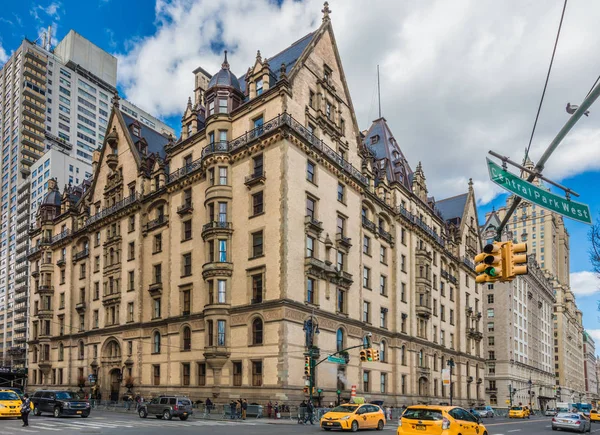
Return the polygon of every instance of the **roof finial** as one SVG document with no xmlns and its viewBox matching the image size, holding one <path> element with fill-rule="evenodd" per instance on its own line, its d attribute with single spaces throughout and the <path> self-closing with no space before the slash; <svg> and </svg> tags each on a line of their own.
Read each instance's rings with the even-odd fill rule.
<svg viewBox="0 0 600 435">
<path fill-rule="evenodd" d="M 117 109 L 119 108 L 119 102 L 120 98 L 118 94 L 118 91 L 115 91 L 113 95 L 113 97 L 111 101 L 113 106 Z"/>
<path fill-rule="evenodd" d="M 190 110 L 192 107 L 192 103 L 190 95 L 188 98 L 187 106 Z"/>
<path fill-rule="evenodd" d="M 227 58 L 227 50 L 224 50 L 224 62 L 222 64 L 222 69 L 229 69 L 229 64 Z"/>
<path fill-rule="evenodd" d="M 329 21 L 330 20 L 329 15 L 331 12 L 331 10 L 329 8 L 329 4 L 326 0 L 324 3 L 324 6 L 321 12 L 323 13 L 323 22 Z"/>
<path fill-rule="evenodd" d="M 257 61 L 262 62 L 261 54 L 260 50 L 257 50 L 257 53 L 256 57 Z"/>
<path fill-rule="evenodd" d="M 472 178 L 469 178 L 469 184 L 468 182 L 469 190 L 473 190 L 473 183 L 474 185 Z"/>
</svg>

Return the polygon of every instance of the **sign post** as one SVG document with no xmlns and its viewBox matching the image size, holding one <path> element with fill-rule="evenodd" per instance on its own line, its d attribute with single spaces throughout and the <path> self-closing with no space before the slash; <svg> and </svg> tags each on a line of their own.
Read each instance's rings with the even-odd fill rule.
<svg viewBox="0 0 600 435">
<path fill-rule="evenodd" d="M 328 362 L 330 362 L 338 364 L 346 364 L 346 362 L 345 358 L 343 358 L 332 356 L 328 356 L 327 359 Z"/>
<path fill-rule="evenodd" d="M 590 210 L 588 205 L 569 200 L 541 188 L 507 171 L 489 159 L 486 158 L 491 181 L 518 196 L 524 200 L 531 202 L 551 211 L 572 219 L 588 224 L 592 224 L 592 220 Z"/>
</svg>

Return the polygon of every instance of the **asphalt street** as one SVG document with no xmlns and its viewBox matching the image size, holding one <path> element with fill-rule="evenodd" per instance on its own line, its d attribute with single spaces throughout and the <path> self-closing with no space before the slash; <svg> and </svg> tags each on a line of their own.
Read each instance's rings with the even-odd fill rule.
<svg viewBox="0 0 600 435">
<path fill-rule="evenodd" d="M 78 417 L 67 417 L 56 419 L 50 416 L 35 417 L 31 414 L 29 427 L 23 429 L 21 420 L 0 420 L 0 435 L 48 434 L 72 435 L 85 434 L 125 434 L 156 435 L 174 431 L 178 434 L 202 434 L 217 433 L 221 435 L 245 435 L 323 433 L 318 426 L 307 426 L 282 422 L 275 423 L 271 420 L 263 419 L 249 419 L 245 421 L 225 421 L 193 419 L 184 422 L 175 419 L 168 421 L 151 418 L 141 419 L 134 413 L 129 414 L 101 411 L 94 411 L 90 417 L 86 419 Z M 534 417 L 530 419 L 522 420 L 509 420 L 505 418 L 484 419 L 489 435 L 551 435 L 551 417 Z M 391 434 L 395 433 L 397 426 L 392 423 L 385 427 L 384 432 Z M 593 424 L 591 433 L 600 432 L 600 424 Z"/>
</svg>

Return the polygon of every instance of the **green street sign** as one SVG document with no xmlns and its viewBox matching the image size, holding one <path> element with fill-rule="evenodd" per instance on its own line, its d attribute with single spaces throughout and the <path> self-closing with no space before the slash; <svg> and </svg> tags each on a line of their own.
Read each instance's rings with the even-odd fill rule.
<svg viewBox="0 0 600 435">
<path fill-rule="evenodd" d="M 567 217 L 584 223 L 591 224 L 592 220 L 590 210 L 588 205 L 569 200 L 540 188 L 513 174 L 507 171 L 489 159 L 486 158 L 491 181 L 520 197 L 524 200 L 534 203 L 544 208 Z"/>
<path fill-rule="evenodd" d="M 329 362 L 340 364 L 346 364 L 346 360 L 343 358 L 332 356 L 328 356 L 327 359 L 328 363 Z"/>
</svg>

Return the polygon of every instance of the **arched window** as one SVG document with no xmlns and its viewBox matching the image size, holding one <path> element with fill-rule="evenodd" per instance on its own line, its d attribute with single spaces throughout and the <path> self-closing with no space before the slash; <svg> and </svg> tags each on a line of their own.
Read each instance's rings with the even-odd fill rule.
<svg viewBox="0 0 600 435">
<path fill-rule="evenodd" d="M 380 343 L 380 361 L 382 362 L 386 362 L 386 345 L 385 341 L 382 340 Z"/>
<path fill-rule="evenodd" d="M 109 253 L 109 263 L 111 266 L 114 262 L 114 249 L 112 248 L 110 248 Z"/>
<path fill-rule="evenodd" d="M 63 343 L 61 343 L 59 344 L 58 353 L 58 359 L 59 361 L 63 361 L 64 359 L 64 347 Z"/>
<path fill-rule="evenodd" d="M 404 344 L 401 348 L 401 363 L 402 365 L 406 365 L 406 348 Z"/>
<path fill-rule="evenodd" d="M 182 350 L 187 351 L 191 350 L 191 329 L 187 326 L 183 328 L 182 336 L 183 336 Z"/>
<path fill-rule="evenodd" d="M 418 366 L 420 367 L 424 367 L 424 352 L 422 348 L 418 353 Z"/>
<path fill-rule="evenodd" d="M 252 326 L 252 344 L 256 345 L 260 345 L 263 344 L 263 323 L 261 319 L 257 318 L 253 321 Z"/>
<path fill-rule="evenodd" d="M 336 350 L 339 352 L 343 350 L 344 348 L 344 332 L 342 328 L 340 328 L 337 330 L 336 337 Z"/>
<path fill-rule="evenodd" d="M 36 363 L 38 362 L 38 353 L 39 351 L 37 346 L 34 346 L 33 351 L 33 362 Z"/>
<path fill-rule="evenodd" d="M 440 361 L 440 371 L 442 371 L 444 369 L 445 365 L 445 360 L 444 356 L 441 356 Z"/>
<path fill-rule="evenodd" d="M 433 370 L 434 372 L 438 370 L 438 359 L 437 354 L 434 354 L 433 359 Z"/>
<path fill-rule="evenodd" d="M 84 358 L 84 344 L 81 340 L 78 344 L 78 358 L 79 360 L 83 360 Z"/>
<path fill-rule="evenodd" d="M 160 353 L 161 349 L 161 337 L 159 332 L 157 330 L 154 334 L 153 339 L 153 353 Z"/>
</svg>

